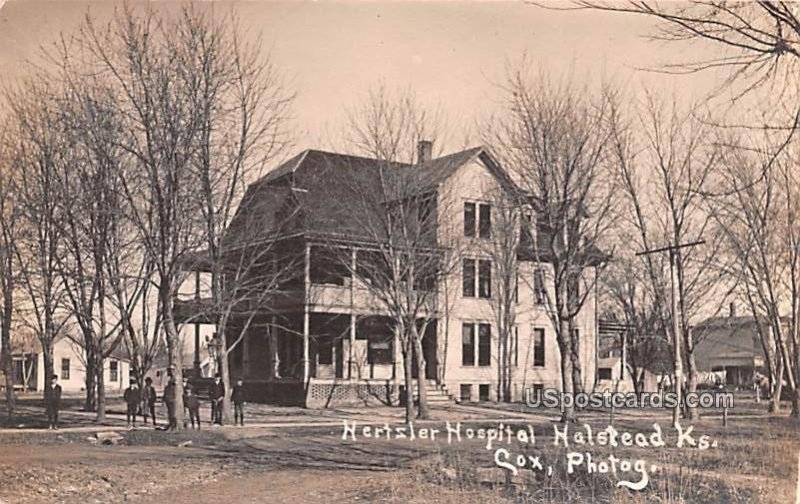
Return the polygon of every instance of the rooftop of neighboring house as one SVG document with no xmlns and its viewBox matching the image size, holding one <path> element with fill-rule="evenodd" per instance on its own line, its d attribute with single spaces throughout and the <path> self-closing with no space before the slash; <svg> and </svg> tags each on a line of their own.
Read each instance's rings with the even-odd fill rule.
<svg viewBox="0 0 800 504">
<path fill-rule="evenodd" d="M 756 318 L 751 315 L 741 315 L 737 314 L 736 306 L 731 303 L 727 315 L 718 315 L 712 316 L 702 321 L 694 326 L 695 329 L 705 329 L 703 330 L 713 329 L 717 330 L 722 329 L 738 329 L 745 328 L 749 326 L 755 326 L 756 322 Z M 781 320 L 785 325 L 789 321 L 788 317 L 782 315 Z M 767 324 L 767 320 L 762 318 L 761 324 Z"/>
</svg>

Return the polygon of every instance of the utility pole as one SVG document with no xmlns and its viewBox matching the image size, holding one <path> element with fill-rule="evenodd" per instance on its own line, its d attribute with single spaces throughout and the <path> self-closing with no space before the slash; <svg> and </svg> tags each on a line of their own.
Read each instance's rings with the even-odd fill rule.
<svg viewBox="0 0 800 504">
<path fill-rule="evenodd" d="M 636 253 L 636 256 L 668 252 L 670 257 L 672 319 L 672 323 L 674 359 L 674 388 L 676 396 L 676 403 L 673 409 L 673 426 L 677 427 L 679 423 L 682 404 L 683 372 L 681 342 L 682 337 L 679 319 L 679 297 L 678 288 L 679 284 L 677 259 L 679 249 L 701 245 L 705 243 L 704 239 L 692 242 L 672 245 L 652 250 L 647 250 Z"/>
</svg>

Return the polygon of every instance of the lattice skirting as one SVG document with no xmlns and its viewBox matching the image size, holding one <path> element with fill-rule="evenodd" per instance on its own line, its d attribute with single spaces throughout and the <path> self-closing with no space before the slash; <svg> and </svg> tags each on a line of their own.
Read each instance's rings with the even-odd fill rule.
<svg viewBox="0 0 800 504">
<path fill-rule="evenodd" d="M 313 381 L 309 384 L 306 396 L 306 408 L 325 408 L 339 406 L 366 405 L 388 405 L 397 404 L 398 400 L 396 387 L 390 383 L 354 383 L 350 382 L 332 383 L 315 383 Z"/>
</svg>

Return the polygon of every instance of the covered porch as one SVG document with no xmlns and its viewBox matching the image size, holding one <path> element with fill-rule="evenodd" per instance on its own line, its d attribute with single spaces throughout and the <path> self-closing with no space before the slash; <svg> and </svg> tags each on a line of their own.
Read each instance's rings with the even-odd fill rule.
<svg viewBox="0 0 800 504">
<path fill-rule="evenodd" d="M 403 382 L 403 358 L 392 320 L 387 316 L 316 312 L 298 312 L 267 318 L 251 324 L 230 356 L 231 377 L 241 377 L 256 400 L 309 405 L 309 394 L 319 399 L 323 396 L 356 396 L 366 399 L 372 397 L 391 403 L 396 387 Z M 423 341 L 426 363 L 425 378 L 435 379 L 437 371 L 436 323 L 430 323 Z M 230 345 L 240 333 L 241 329 L 234 326 L 227 338 Z M 414 362 L 414 375 L 418 375 Z"/>
</svg>

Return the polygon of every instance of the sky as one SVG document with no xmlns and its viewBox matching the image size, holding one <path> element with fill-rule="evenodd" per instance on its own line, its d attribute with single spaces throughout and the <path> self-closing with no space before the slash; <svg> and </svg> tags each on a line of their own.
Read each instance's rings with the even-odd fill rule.
<svg viewBox="0 0 800 504">
<path fill-rule="evenodd" d="M 297 137 L 297 149 L 325 146 L 341 127 L 348 111 L 364 101 L 367 91 L 381 82 L 391 89 L 412 89 L 421 104 L 440 109 L 446 117 L 450 137 L 461 143 L 474 134 L 476 124 L 498 109 L 502 95 L 500 88 L 507 70 L 519 65 L 523 58 L 532 66 L 559 79 L 569 75 L 592 86 L 609 79 L 635 96 L 646 86 L 686 99 L 699 99 L 711 90 L 718 77 L 712 73 L 683 76 L 667 76 L 645 71 L 687 57 L 702 57 L 709 48 L 651 41 L 646 36 L 655 33 L 652 21 L 643 17 L 597 12 L 554 11 L 519 2 L 290 2 L 253 0 L 240 2 L 200 2 L 203 7 L 224 13 L 234 7 L 248 36 L 262 35 L 263 47 L 297 96 L 293 109 L 293 128 Z M 121 2 L 72 0 L 8 0 L 0 10 L 0 81 L 9 82 L 25 74 L 25 61 L 37 61 L 42 47 L 75 30 L 88 11 L 97 21 L 107 21 Z M 173 9 L 181 4 L 175 1 L 156 1 L 151 4 L 157 9 Z"/>
</svg>

